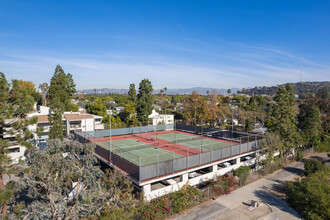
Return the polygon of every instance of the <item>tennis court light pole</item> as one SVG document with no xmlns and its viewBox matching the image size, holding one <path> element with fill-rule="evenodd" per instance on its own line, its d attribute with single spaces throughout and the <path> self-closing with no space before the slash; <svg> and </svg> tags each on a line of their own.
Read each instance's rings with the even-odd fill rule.
<svg viewBox="0 0 330 220">
<path fill-rule="evenodd" d="M 111 119 L 112 115 L 111 108 L 111 103 L 110 105 L 110 109 L 109 122 L 110 126 L 109 131 L 110 143 L 109 141 L 110 147 L 110 163 L 112 163 L 112 154 L 111 156 L 112 152 L 112 147 L 111 132 Z"/>
<path fill-rule="evenodd" d="M 195 103 L 195 116 L 194 114 L 195 118 L 195 127 L 197 125 L 196 120 L 196 103 L 197 99 L 193 99 L 193 100 Z"/>
<path fill-rule="evenodd" d="M 232 139 L 233 137 L 233 110 L 234 110 L 232 106 Z"/>
</svg>

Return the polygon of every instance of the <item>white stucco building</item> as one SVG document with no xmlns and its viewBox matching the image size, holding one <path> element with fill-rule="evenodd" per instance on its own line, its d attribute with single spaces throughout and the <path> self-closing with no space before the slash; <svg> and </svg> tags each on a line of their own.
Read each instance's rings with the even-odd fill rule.
<svg viewBox="0 0 330 220">
<path fill-rule="evenodd" d="M 151 114 L 149 116 L 150 120 L 151 118 L 153 122 L 153 125 L 164 124 L 173 124 L 174 122 L 174 115 L 166 114 L 160 114 L 154 110 L 153 110 Z"/>
<path fill-rule="evenodd" d="M 90 114 L 86 114 L 84 110 L 80 112 L 65 112 L 63 115 L 63 121 L 65 125 L 66 132 L 65 132 L 67 136 L 75 130 L 84 131 L 91 131 L 104 129 L 104 125 L 102 122 L 103 117 Z M 31 119 L 36 116 L 37 120 L 37 123 L 27 127 L 33 134 L 33 138 L 29 141 L 36 146 L 40 146 L 42 144 L 46 144 L 46 142 L 49 138 L 50 125 L 49 116 L 50 112 L 50 108 L 46 106 L 38 106 L 34 105 L 34 110 L 26 115 L 26 119 Z M 26 150 L 26 147 L 19 145 L 15 140 L 16 134 L 11 134 L 10 129 L 10 124 L 18 120 L 19 119 L 6 119 L 5 124 L 9 125 L 5 128 L 6 132 L 2 138 L 9 141 L 9 155 L 11 158 L 13 163 L 17 163 L 21 160 L 25 160 L 24 154 Z M 41 133 L 37 134 L 37 130 L 41 131 Z"/>
</svg>

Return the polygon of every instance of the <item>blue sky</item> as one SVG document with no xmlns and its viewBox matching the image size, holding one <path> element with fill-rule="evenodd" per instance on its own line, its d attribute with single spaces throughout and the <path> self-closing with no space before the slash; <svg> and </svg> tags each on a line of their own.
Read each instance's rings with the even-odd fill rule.
<svg viewBox="0 0 330 220">
<path fill-rule="evenodd" d="M 150 79 L 155 88 L 183 88 L 198 87 L 228 88 L 235 87 L 242 88 L 300 81 L 301 73 L 304 81 L 319 81 L 330 80 L 330 1 L 279 0 L 273 1 L 240 1 L 180 0 L 126 1 L 122 0 L 110 1 L 53 1 L 47 0 L 33 1 L 0 0 L 0 71 L 5 73 L 8 79 L 21 79 L 33 81 L 37 85 L 43 82 L 49 82 L 56 65 L 60 64 L 66 72 L 72 73 L 78 89 L 97 88 L 128 88 L 130 83 L 138 83 L 144 78 Z"/>
</svg>

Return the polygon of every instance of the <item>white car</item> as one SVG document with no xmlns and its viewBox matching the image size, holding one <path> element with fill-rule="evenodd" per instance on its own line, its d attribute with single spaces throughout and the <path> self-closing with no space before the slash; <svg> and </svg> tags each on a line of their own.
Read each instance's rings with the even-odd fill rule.
<svg viewBox="0 0 330 220">
<path fill-rule="evenodd" d="M 224 167 L 230 167 L 231 165 L 231 163 L 227 162 L 225 162 L 223 163 Z"/>
</svg>

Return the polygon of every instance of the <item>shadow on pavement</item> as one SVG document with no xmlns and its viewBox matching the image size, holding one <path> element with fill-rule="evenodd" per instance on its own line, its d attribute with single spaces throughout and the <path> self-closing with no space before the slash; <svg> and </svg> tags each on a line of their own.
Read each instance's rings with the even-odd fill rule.
<svg viewBox="0 0 330 220">
<path fill-rule="evenodd" d="M 303 168 L 289 167 L 284 167 L 283 170 L 285 170 L 289 172 L 294 174 L 301 175 L 303 172 Z"/>
<path fill-rule="evenodd" d="M 255 195 L 263 202 L 268 204 L 269 205 L 277 208 L 284 212 L 290 213 L 291 214 L 297 218 L 301 218 L 297 212 L 289 206 L 290 205 L 283 200 L 276 197 L 270 193 L 264 190 L 259 190 L 255 192 Z"/>
</svg>

